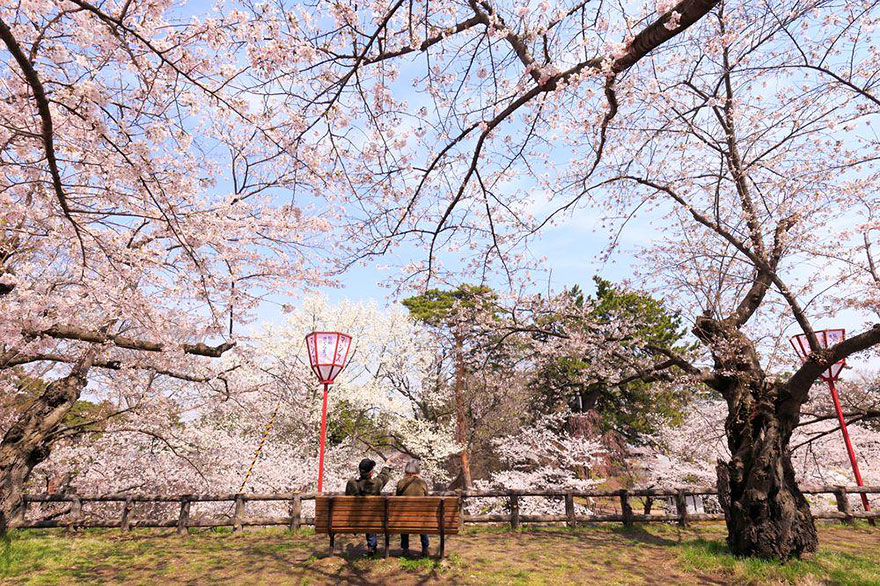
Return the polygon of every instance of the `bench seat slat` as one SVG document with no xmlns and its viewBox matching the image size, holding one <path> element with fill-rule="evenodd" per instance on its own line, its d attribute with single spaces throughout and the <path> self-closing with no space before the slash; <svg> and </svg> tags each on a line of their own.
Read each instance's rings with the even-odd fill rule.
<svg viewBox="0 0 880 586">
<path fill-rule="evenodd" d="M 460 497 L 452 495 L 435 496 L 431 495 L 425 496 L 398 496 L 389 494 L 375 495 L 319 495 L 317 497 L 321 503 L 325 504 L 331 498 L 335 499 L 334 505 L 349 502 L 369 502 L 371 501 L 380 502 L 385 498 L 391 498 L 396 502 L 407 502 L 418 503 L 444 500 L 449 501 L 457 501 Z"/>
<path fill-rule="evenodd" d="M 383 526 L 380 522 L 375 524 L 344 524 L 339 526 L 333 525 L 333 533 L 380 533 L 384 532 Z M 440 528 L 436 525 L 425 526 L 416 524 L 408 525 L 389 525 L 388 531 L 393 534 L 406 533 L 440 533 Z M 444 528 L 445 534 L 456 534 L 459 532 L 458 527 Z M 327 526 L 316 528 L 316 533 L 329 533 Z"/>
<path fill-rule="evenodd" d="M 370 533 L 383 534 L 383 529 L 380 524 L 374 527 L 352 526 L 336 528 L 334 525 L 333 534 L 351 534 Z M 408 534 L 412 535 L 421 534 L 438 535 L 442 532 L 435 527 L 430 528 L 418 527 L 400 527 L 398 528 L 389 528 L 389 534 Z M 444 529 L 444 535 L 455 535 L 459 533 L 458 529 L 452 529 L 448 530 Z M 325 529 L 316 531 L 319 534 L 326 534 L 329 532 Z"/>
<path fill-rule="evenodd" d="M 438 519 L 425 519 L 413 517 L 407 518 L 389 519 L 388 523 L 389 529 L 399 526 L 407 526 L 414 525 L 426 527 L 435 527 L 439 529 L 440 524 Z M 337 527 L 346 526 L 377 526 L 382 527 L 384 520 L 375 518 L 365 519 L 338 518 L 334 516 L 332 525 L 335 532 Z M 459 525 L 459 518 L 448 517 L 444 519 L 443 526 L 451 530 Z M 316 527 L 327 528 L 327 520 L 318 518 L 316 521 Z"/>
<path fill-rule="evenodd" d="M 384 512 L 382 508 L 356 509 L 336 509 L 334 506 L 333 513 L 334 517 L 339 515 L 364 516 L 383 516 Z M 420 510 L 412 510 L 393 507 L 389 507 L 388 512 L 389 516 L 401 515 L 408 516 L 413 516 L 417 515 L 426 517 L 429 516 L 435 516 L 439 514 L 439 508 Z M 316 510 L 316 515 L 327 516 L 327 510 Z M 451 515 L 451 512 L 447 510 L 443 515 L 447 517 Z"/>
<path fill-rule="evenodd" d="M 333 522 L 334 526 L 345 524 L 383 523 L 383 518 L 380 516 L 371 516 L 367 517 L 355 516 L 340 516 L 334 515 Z M 389 516 L 388 523 L 392 524 L 409 523 L 430 524 L 440 526 L 440 521 L 438 517 L 432 518 L 426 518 L 422 516 Z M 459 516 L 444 516 L 443 521 L 443 525 L 448 526 L 454 524 L 458 524 Z M 326 517 L 318 517 L 319 524 L 326 524 Z"/>
<path fill-rule="evenodd" d="M 436 525 L 440 525 L 440 516 L 436 513 L 431 513 L 424 515 L 417 513 L 388 513 L 388 523 L 394 523 L 398 521 L 417 520 L 429 521 Z M 370 521 L 382 522 L 383 516 L 381 515 L 354 513 L 346 514 L 337 514 L 334 510 L 333 515 L 333 524 L 342 523 L 343 521 L 362 522 L 366 523 Z M 458 520 L 458 515 L 449 515 L 443 515 L 443 523 L 447 525 Z M 317 515 L 322 522 L 328 516 L 326 515 Z"/>
</svg>

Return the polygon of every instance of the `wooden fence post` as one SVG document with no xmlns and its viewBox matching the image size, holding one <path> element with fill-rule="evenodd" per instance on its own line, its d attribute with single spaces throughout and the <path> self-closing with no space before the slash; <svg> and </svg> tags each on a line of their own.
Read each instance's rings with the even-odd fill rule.
<svg viewBox="0 0 880 586">
<path fill-rule="evenodd" d="M 623 517 L 623 523 L 625 527 L 632 527 L 633 523 L 633 511 L 629 501 L 628 491 L 624 489 L 620 491 L 621 510 Z"/>
<path fill-rule="evenodd" d="M 301 521 L 301 497 L 298 493 L 292 500 L 290 506 L 290 518 L 289 529 L 292 531 L 297 531 L 300 529 Z"/>
<path fill-rule="evenodd" d="M 82 522 L 83 513 L 82 512 L 82 501 L 78 496 L 74 495 L 71 500 L 70 521 L 67 528 L 69 530 L 76 530 Z"/>
<path fill-rule="evenodd" d="M 127 498 L 124 503 L 121 516 L 120 527 L 123 532 L 129 532 L 131 523 L 131 514 L 133 506 L 131 498 Z"/>
<path fill-rule="evenodd" d="M 521 524 L 520 522 L 519 495 L 513 493 L 509 493 L 509 498 L 511 511 L 510 516 L 510 523 L 511 529 L 515 530 L 519 529 Z"/>
<path fill-rule="evenodd" d="M 26 517 L 28 502 L 27 498 L 22 498 L 20 504 L 13 509 L 10 521 L 10 527 L 13 528 L 24 524 Z"/>
<path fill-rule="evenodd" d="M 687 501 L 686 500 L 687 492 L 683 489 L 678 489 L 676 492 L 675 500 L 678 517 L 678 524 L 683 527 L 688 527 Z"/>
<path fill-rule="evenodd" d="M 190 502 L 189 498 L 185 497 L 180 500 L 180 508 L 177 527 L 177 533 L 181 535 L 188 532 L 188 528 L 190 508 Z"/>
<path fill-rule="evenodd" d="M 847 494 L 846 488 L 843 486 L 837 486 L 834 492 L 834 495 L 836 500 L 838 511 L 844 514 L 844 519 L 841 521 L 846 524 L 855 524 Z"/>
<path fill-rule="evenodd" d="M 574 498 L 571 492 L 567 492 L 565 495 L 565 505 L 566 523 L 568 527 L 576 527 L 576 521 L 574 503 Z"/>
<path fill-rule="evenodd" d="M 236 495 L 232 523 L 233 521 L 233 531 L 236 532 L 242 530 L 243 522 L 246 512 L 245 497 L 240 493 Z"/>
<path fill-rule="evenodd" d="M 652 506 L 655 499 L 651 496 L 647 496 L 644 501 L 644 514 L 646 515 L 650 515 L 652 510 Z"/>
</svg>

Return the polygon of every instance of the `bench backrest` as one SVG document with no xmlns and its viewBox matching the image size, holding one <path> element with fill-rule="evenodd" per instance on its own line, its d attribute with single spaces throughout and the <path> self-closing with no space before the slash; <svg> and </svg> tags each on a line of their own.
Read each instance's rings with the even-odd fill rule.
<svg viewBox="0 0 880 586">
<path fill-rule="evenodd" d="M 393 533 L 458 534 L 460 522 L 459 497 L 453 496 L 316 496 L 315 530 L 319 533 L 385 533 Z"/>
</svg>

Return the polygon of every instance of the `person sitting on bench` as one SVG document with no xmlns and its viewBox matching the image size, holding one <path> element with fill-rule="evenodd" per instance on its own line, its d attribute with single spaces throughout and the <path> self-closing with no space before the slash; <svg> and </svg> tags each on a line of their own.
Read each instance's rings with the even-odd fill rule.
<svg viewBox="0 0 880 586">
<path fill-rule="evenodd" d="M 427 484 L 420 476 L 420 461 L 412 459 L 407 462 L 405 469 L 405 476 L 397 483 L 396 496 L 427 496 L 429 492 Z M 426 534 L 420 534 L 421 548 L 421 553 L 423 557 L 429 557 L 429 536 Z M 401 534 L 401 546 L 403 555 L 409 555 L 409 534 Z"/>
<path fill-rule="evenodd" d="M 345 490 L 346 495 L 362 496 L 367 495 L 380 495 L 382 490 L 387 483 L 392 472 L 391 467 L 392 464 L 390 459 L 386 460 L 382 469 L 376 478 L 372 475 L 376 462 L 368 458 L 364 458 L 359 465 L 359 477 L 348 480 Z M 367 555 L 372 555 L 376 553 L 378 541 L 375 533 L 366 533 L 367 549 Z"/>
</svg>

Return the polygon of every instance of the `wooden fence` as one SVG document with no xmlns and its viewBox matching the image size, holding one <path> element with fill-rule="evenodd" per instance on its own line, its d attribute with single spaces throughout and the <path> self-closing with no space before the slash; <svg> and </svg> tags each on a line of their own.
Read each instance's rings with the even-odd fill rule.
<svg viewBox="0 0 880 586">
<path fill-rule="evenodd" d="M 293 530 L 314 524 L 314 519 L 302 516 L 302 503 L 315 498 L 315 493 L 237 494 L 205 495 L 201 494 L 161 495 L 128 494 L 86 495 L 64 493 L 60 494 L 28 494 L 12 518 L 12 526 L 22 528 L 66 527 L 71 528 L 120 528 L 125 532 L 134 527 L 176 527 L 178 532 L 185 533 L 188 528 L 231 527 L 236 531 L 246 526 L 286 526 Z M 716 496 L 717 490 L 710 488 L 644 489 L 571 491 L 517 490 L 460 491 L 437 494 L 459 495 L 462 500 L 480 498 L 507 498 L 507 512 L 500 514 L 461 515 L 464 523 L 506 523 L 516 530 L 524 523 L 563 523 L 575 527 L 578 523 L 617 522 L 629 526 L 637 522 L 676 522 L 685 527 L 689 522 L 723 520 L 722 513 L 696 513 L 688 511 L 687 496 Z M 880 486 L 853 487 L 825 486 L 802 489 L 805 494 L 832 494 L 836 500 L 837 510 L 817 510 L 813 517 L 820 519 L 835 519 L 850 524 L 856 519 L 880 519 L 880 511 L 853 511 L 847 495 L 861 493 L 880 494 Z M 550 498 L 564 501 L 565 514 L 545 515 L 520 514 L 521 499 L 528 497 Z M 143 503 L 158 504 L 178 504 L 177 516 L 168 519 L 138 518 L 133 517 L 134 505 Z M 282 517 L 247 516 L 248 502 L 287 502 L 289 515 Z M 575 499 L 602 499 L 614 499 L 614 513 L 576 514 Z M 121 512 L 114 518 L 92 519 L 84 514 L 82 506 L 87 503 L 122 503 Z M 190 517 L 192 503 L 228 503 L 230 514 L 210 518 Z M 55 512 L 50 518 L 28 519 L 28 510 L 38 503 L 70 503 L 59 512 Z M 675 504 L 675 513 L 650 513 L 655 499 L 671 499 Z M 633 504 L 640 504 L 644 512 L 634 513 Z"/>
</svg>

